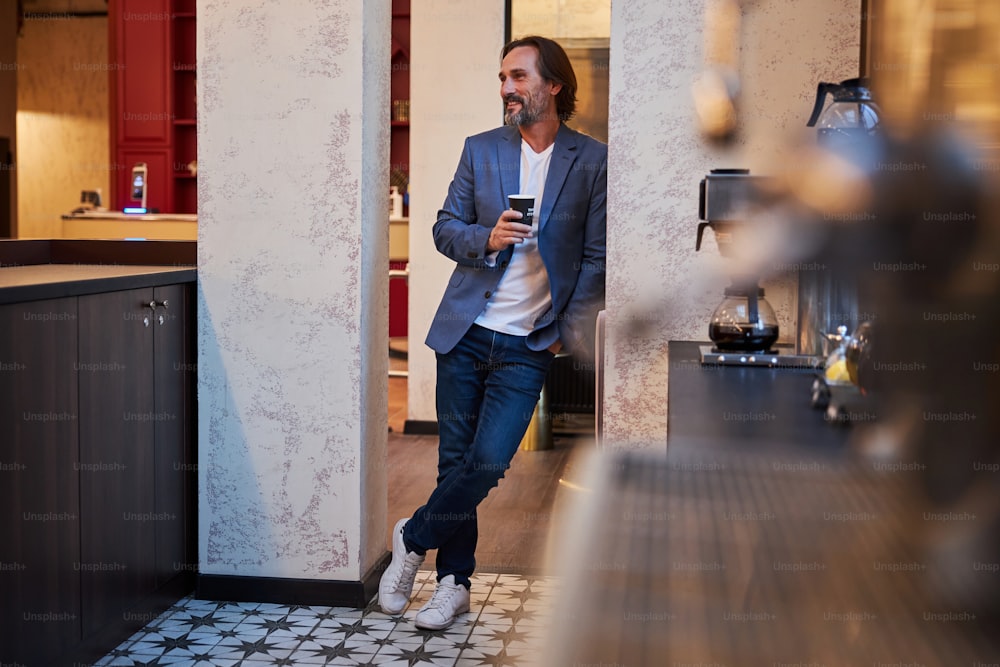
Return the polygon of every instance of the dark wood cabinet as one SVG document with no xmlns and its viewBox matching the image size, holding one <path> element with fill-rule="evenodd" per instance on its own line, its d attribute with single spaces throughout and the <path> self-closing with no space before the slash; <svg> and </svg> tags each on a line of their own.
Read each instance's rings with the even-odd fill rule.
<svg viewBox="0 0 1000 667">
<path fill-rule="evenodd" d="M 193 326 L 194 318 L 194 303 L 189 289 L 181 285 L 154 288 L 153 297 L 158 306 L 154 316 L 153 359 L 154 385 L 153 407 L 154 451 L 153 472 L 154 503 L 155 571 L 157 589 L 178 576 L 192 577 L 195 573 L 197 560 L 197 474 L 195 445 L 197 424 L 196 407 L 196 355 Z"/>
<path fill-rule="evenodd" d="M 79 456 L 76 370 L 77 306 L 75 297 L 31 303 L 0 305 L 0 529 L 0 622 L 4 649 L 0 664 L 26 663 L 27 655 L 35 656 L 34 664 L 51 664 L 62 650 L 81 641 L 79 560 L 80 556 L 80 525 L 79 486 L 76 466 Z"/>
<path fill-rule="evenodd" d="M 192 284 L 175 284 L 0 306 L 0 416 L 6 437 L 0 440 L 0 589 L 5 639 L 0 646 L 0 664 L 63 664 L 100 657 L 193 586 L 196 555 L 195 347 Z"/>
<path fill-rule="evenodd" d="M 152 416 L 154 390 L 152 289 L 140 289 L 79 297 L 79 337 L 80 469 L 82 581 L 84 634 L 88 636 L 119 618 L 155 588 L 153 515 L 154 505 L 154 434 Z"/>
</svg>

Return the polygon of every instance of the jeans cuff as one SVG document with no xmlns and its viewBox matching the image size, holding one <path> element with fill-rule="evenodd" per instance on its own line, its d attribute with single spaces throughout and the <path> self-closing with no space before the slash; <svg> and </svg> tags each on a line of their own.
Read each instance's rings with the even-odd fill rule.
<svg viewBox="0 0 1000 667">
<path fill-rule="evenodd" d="M 443 573 L 439 572 L 437 576 L 437 580 L 439 583 L 442 579 L 450 574 L 454 576 L 455 580 L 455 583 L 464 586 L 467 590 L 471 590 L 471 580 L 467 577 L 453 572 L 449 572 Z"/>
<path fill-rule="evenodd" d="M 406 538 L 404 529 L 403 541 L 406 551 L 416 553 L 421 556 L 426 556 L 426 550 L 415 546 Z"/>
</svg>

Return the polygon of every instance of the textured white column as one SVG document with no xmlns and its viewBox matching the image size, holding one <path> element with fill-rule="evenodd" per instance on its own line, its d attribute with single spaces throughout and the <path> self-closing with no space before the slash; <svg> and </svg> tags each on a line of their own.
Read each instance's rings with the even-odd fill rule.
<svg viewBox="0 0 1000 667">
<path fill-rule="evenodd" d="M 631 0 L 612 4 L 609 138 L 608 257 L 608 331 L 604 413 L 606 442 L 613 447 L 665 448 L 667 428 L 667 342 L 673 340 L 707 340 L 707 322 L 727 283 L 726 268 L 708 239 L 701 253 L 694 252 L 699 180 L 714 167 L 744 167 L 761 174 L 780 162 L 789 140 L 804 131 L 818 81 L 838 81 L 858 75 L 861 0 L 744 1 L 741 42 L 742 111 L 740 141 L 728 152 L 708 147 L 698 135 L 690 87 L 702 67 L 705 0 Z M 794 332 L 795 276 L 767 287 L 767 299 L 775 306 L 783 332 Z"/>
<path fill-rule="evenodd" d="M 410 184 L 409 223 L 410 243 L 408 381 L 408 420 L 436 422 L 435 401 L 436 364 L 434 354 L 423 342 L 454 264 L 435 250 L 431 231 L 438 210 L 443 203 L 466 137 L 502 125 L 498 75 L 504 32 L 504 3 L 498 0 L 416 0 L 411 3 L 411 33 Z"/>
<path fill-rule="evenodd" d="M 357 581 L 385 551 L 387 401 L 388 172 L 390 0 L 337 0 L 279 3 L 269 0 L 198 0 L 199 275 L 199 555 L 202 574 Z"/>
</svg>

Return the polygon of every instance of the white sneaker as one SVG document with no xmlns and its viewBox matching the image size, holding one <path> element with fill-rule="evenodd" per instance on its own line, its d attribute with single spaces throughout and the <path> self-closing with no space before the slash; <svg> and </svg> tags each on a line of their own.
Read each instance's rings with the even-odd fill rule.
<svg viewBox="0 0 1000 667">
<path fill-rule="evenodd" d="M 408 519 L 400 519 L 393 529 L 391 562 L 384 572 L 380 580 L 378 599 L 381 610 L 386 614 L 397 615 L 401 613 L 409 601 L 417 571 L 425 557 L 414 552 L 407 552 L 403 539 L 403 529 Z"/>
<path fill-rule="evenodd" d="M 420 629 L 431 630 L 440 630 L 451 626 L 457 615 L 470 611 L 470 592 L 465 586 L 455 583 L 454 575 L 447 575 L 438 584 L 431 599 L 418 611 L 415 620 L 415 626 Z"/>
</svg>

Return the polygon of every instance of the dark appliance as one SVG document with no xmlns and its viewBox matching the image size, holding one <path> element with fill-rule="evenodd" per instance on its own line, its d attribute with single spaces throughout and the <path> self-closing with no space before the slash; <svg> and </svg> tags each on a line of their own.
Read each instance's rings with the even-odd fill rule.
<svg viewBox="0 0 1000 667">
<path fill-rule="evenodd" d="M 779 336 L 778 321 L 756 274 L 745 273 L 732 276 L 730 285 L 725 290 L 723 299 L 713 312 L 707 333 L 713 345 L 702 347 L 702 363 L 744 365 L 812 367 L 822 361 L 816 357 L 795 355 L 792 350 L 779 349 L 775 344 Z M 763 177 L 751 176 L 747 169 L 713 169 L 699 184 L 699 219 L 695 250 L 700 250 L 705 228 L 713 230 L 721 256 L 732 258 L 745 234 L 753 234 L 753 221 L 749 211 L 763 200 L 764 194 L 761 188 Z"/>
</svg>

